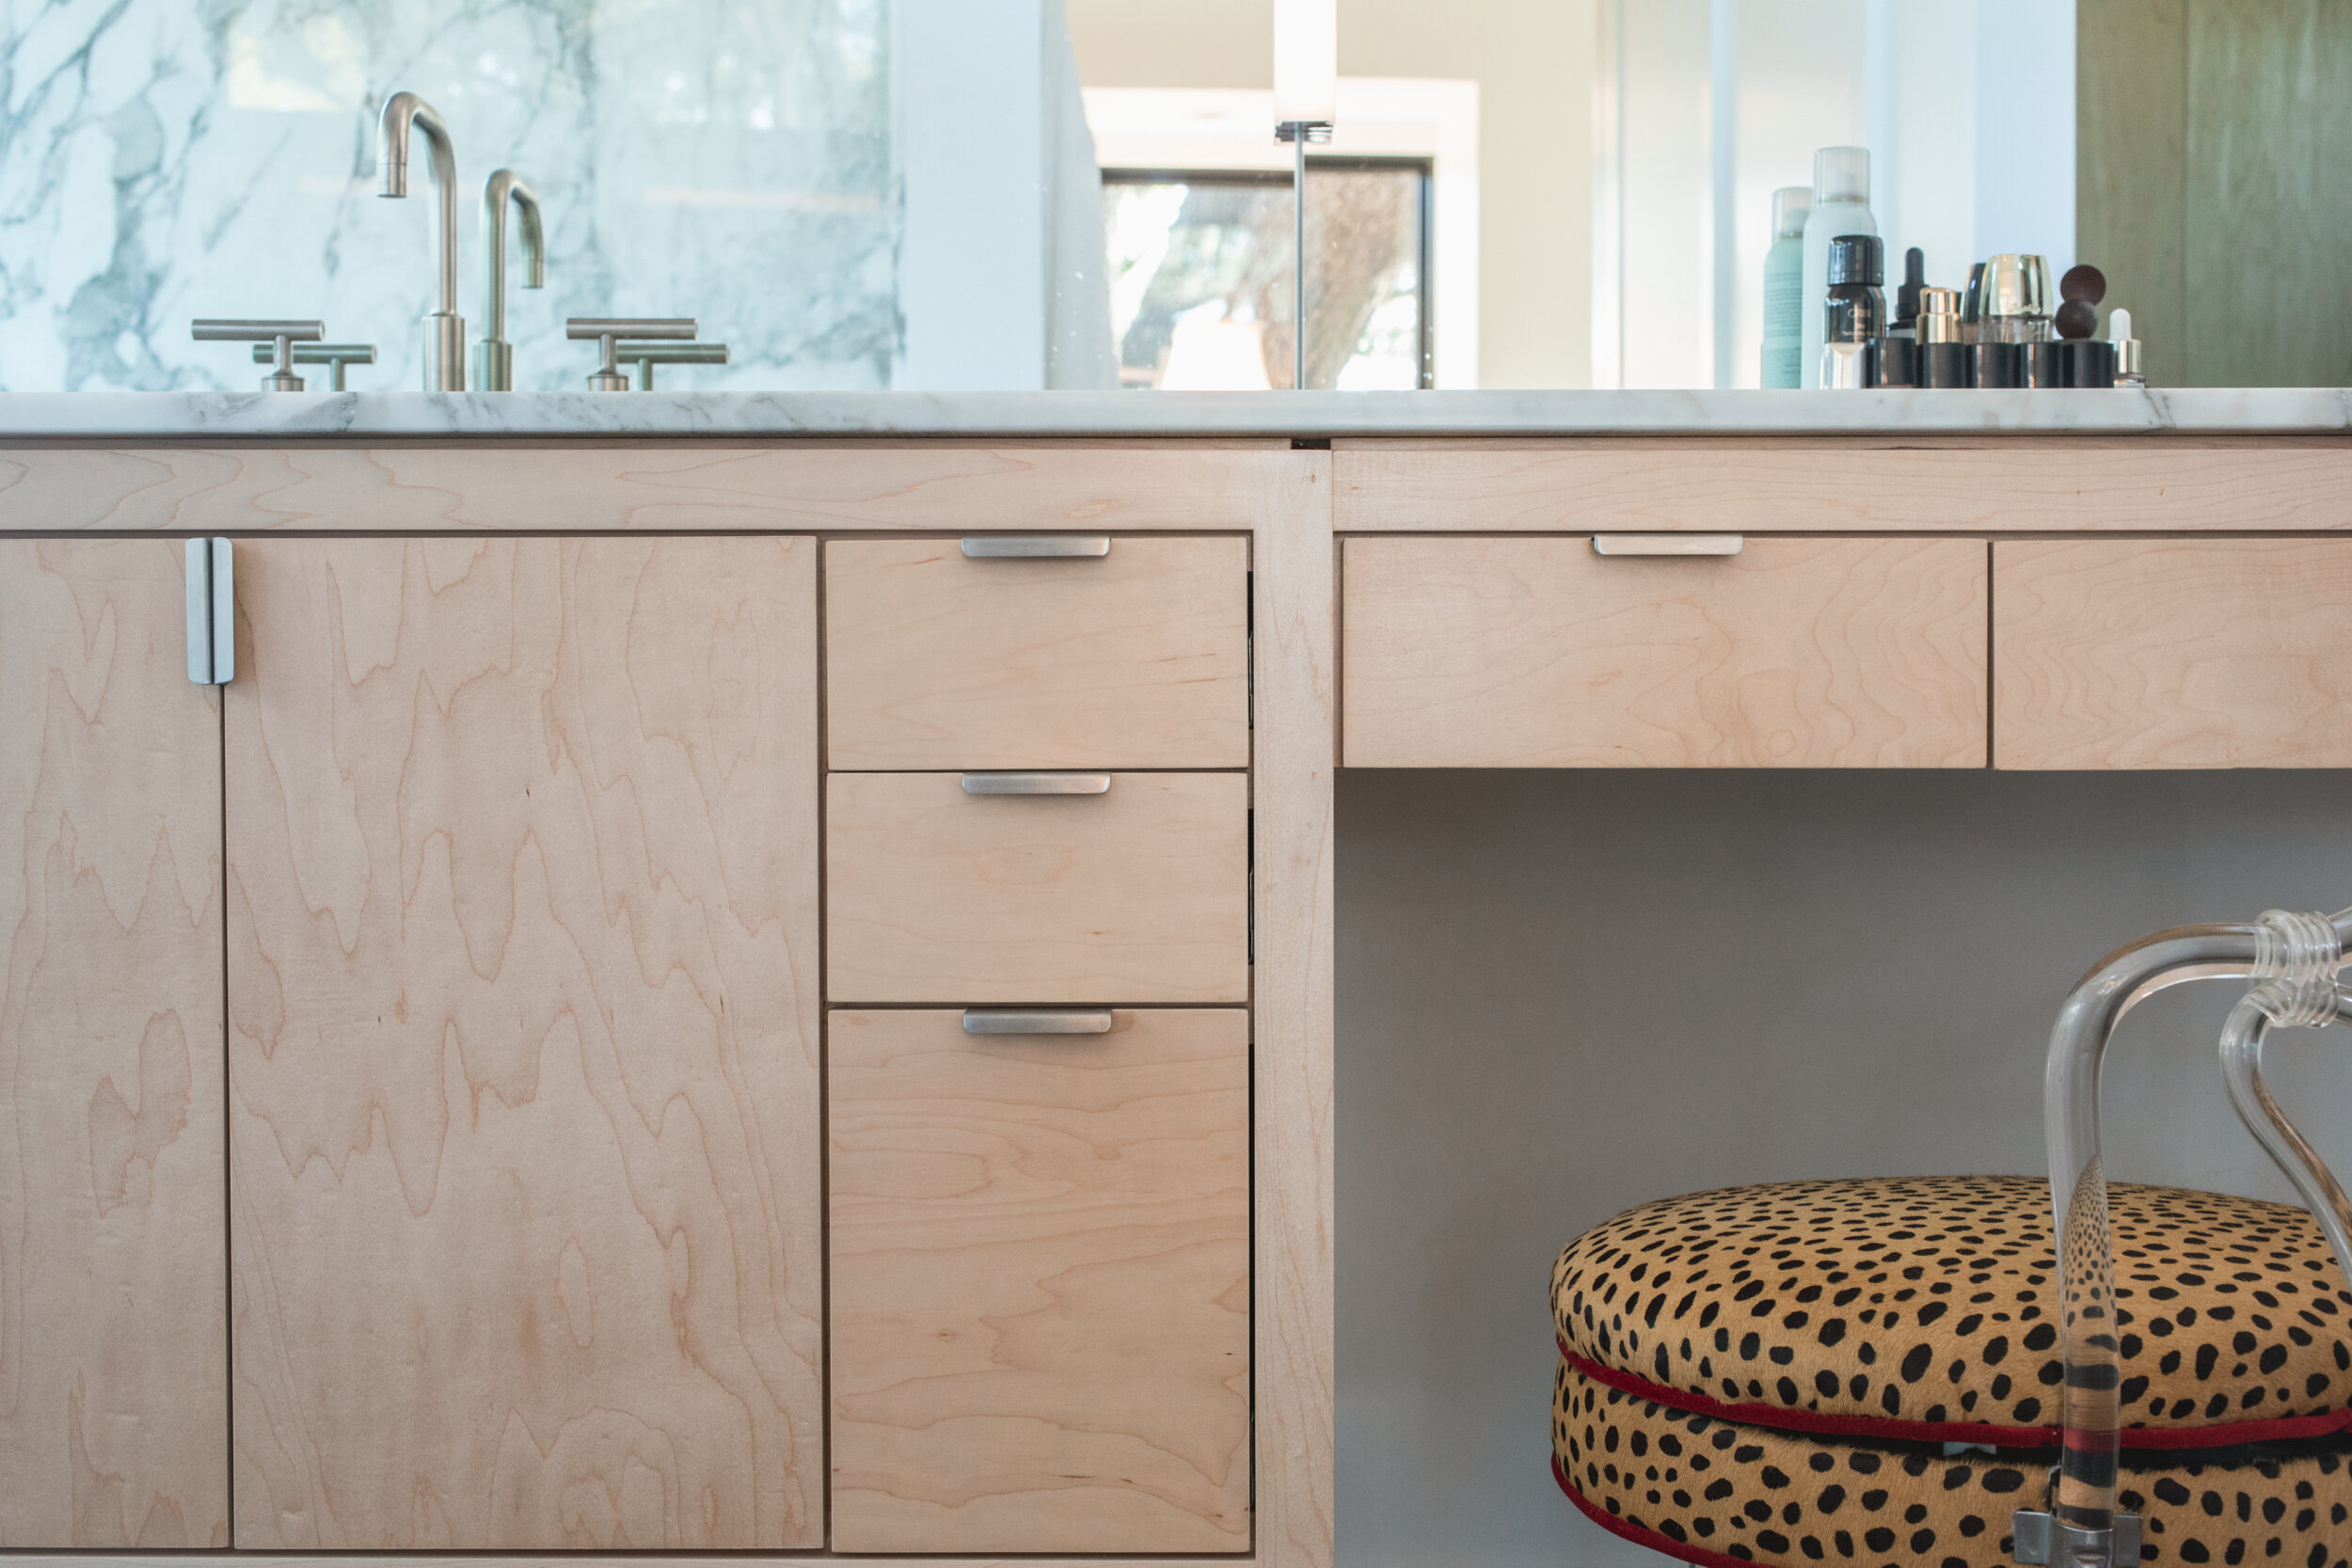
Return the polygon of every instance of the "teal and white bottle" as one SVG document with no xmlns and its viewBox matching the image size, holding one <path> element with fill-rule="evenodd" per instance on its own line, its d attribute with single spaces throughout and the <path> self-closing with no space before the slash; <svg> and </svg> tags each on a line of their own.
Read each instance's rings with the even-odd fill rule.
<svg viewBox="0 0 2352 1568">
<path fill-rule="evenodd" d="M 1879 232 L 1869 208 L 1869 153 L 1864 147 L 1830 147 L 1817 150 L 1811 203 L 1804 227 L 1800 315 L 1802 333 L 1799 385 L 1809 389 L 1820 387 L 1820 360 L 1825 339 L 1824 312 L 1831 240 L 1846 234 L 1875 235 Z"/>
<path fill-rule="evenodd" d="M 1763 263 L 1761 386 L 1767 388 L 1798 388 L 1803 343 L 1803 237 L 1813 193 L 1809 185 L 1776 189 L 1772 200 L 1772 240 Z"/>
</svg>

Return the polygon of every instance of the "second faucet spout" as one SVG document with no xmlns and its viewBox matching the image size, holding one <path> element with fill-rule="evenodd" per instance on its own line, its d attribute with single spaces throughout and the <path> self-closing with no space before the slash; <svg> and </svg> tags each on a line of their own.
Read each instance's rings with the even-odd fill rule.
<svg viewBox="0 0 2352 1568">
<path fill-rule="evenodd" d="M 514 347 L 504 340 L 506 267 L 506 216 L 510 201 L 518 216 L 524 264 L 522 288 L 541 289 L 545 282 L 545 238 L 540 205 L 534 190 L 510 169 L 501 168 L 491 175 L 484 189 L 485 302 L 483 341 L 477 345 L 477 390 L 514 390 Z"/>
<path fill-rule="evenodd" d="M 379 116 L 379 161 L 383 197 L 396 198 L 408 195 L 408 164 L 412 130 L 424 135 L 437 198 L 436 230 L 438 268 L 439 309 L 423 319 L 424 383 L 426 390 L 461 391 L 466 386 L 464 323 L 457 307 L 458 271 L 456 257 L 456 177 L 453 146 L 445 121 L 436 109 L 413 93 L 400 90 L 387 100 Z"/>
</svg>

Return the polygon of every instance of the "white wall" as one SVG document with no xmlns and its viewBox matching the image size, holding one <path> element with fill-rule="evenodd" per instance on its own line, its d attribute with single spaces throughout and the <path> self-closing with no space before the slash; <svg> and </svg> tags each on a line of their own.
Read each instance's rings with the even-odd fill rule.
<svg viewBox="0 0 2352 1568">
<path fill-rule="evenodd" d="M 904 333 L 890 382 L 898 389 L 1030 389 L 1116 385 L 1098 170 L 1086 123 L 1061 0 L 894 0 L 891 9 L 893 152 L 905 209 L 897 280 Z"/>
</svg>

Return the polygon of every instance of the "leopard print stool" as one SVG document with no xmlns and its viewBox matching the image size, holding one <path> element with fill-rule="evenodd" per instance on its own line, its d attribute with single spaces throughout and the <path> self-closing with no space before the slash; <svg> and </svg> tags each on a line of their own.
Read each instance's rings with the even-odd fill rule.
<svg viewBox="0 0 2352 1568">
<path fill-rule="evenodd" d="M 2042 1504 L 2058 1441 L 2059 1360 L 2046 1305 L 2057 1290 L 2047 1183 L 2037 1179 L 1977 1177 L 1779 1183 L 1700 1194 L 1643 1205 L 1599 1226 L 1565 1248 L 1554 1269 L 1551 1295 L 1560 1350 L 1553 1423 L 1555 1478 L 1582 1511 L 1613 1532 L 1692 1562 L 1974 1568 L 2010 1562 L 2011 1512 Z M 2352 1531 L 2352 1297 L 2311 1217 L 2295 1207 L 2166 1188 L 2110 1186 L 2125 1412 L 2121 1501 L 2143 1516 L 2143 1562 L 2347 1568 Z"/>
</svg>

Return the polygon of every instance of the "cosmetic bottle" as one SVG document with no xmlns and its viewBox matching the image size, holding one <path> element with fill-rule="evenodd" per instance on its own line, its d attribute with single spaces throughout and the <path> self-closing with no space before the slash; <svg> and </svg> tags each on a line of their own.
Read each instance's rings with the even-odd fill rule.
<svg viewBox="0 0 2352 1568">
<path fill-rule="evenodd" d="M 2025 344 L 2002 341 L 1980 337 L 1978 341 L 1967 345 L 1970 365 L 1969 385 L 1980 388 L 2013 388 L 2023 387 Z"/>
<path fill-rule="evenodd" d="M 2068 356 L 2068 387 L 2099 389 L 2112 388 L 2116 382 L 2117 353 L 2113 343 L 2104 340 L 2090 338 L 2067 341 L 2062 345 Z"/>
<path fill-rule="evenodd" d="M 1772 242 L 1765 256 L 1763 274 L 1763 333 L 1760 385 L 1767 388 L 1795 388 L 1801 385 L 1800 361 L 1804 339 L 1804 231 L 1813 195 L 1811 186 L 1776 189 L 1772 202 Z"/>
<path fill-rule="evenodd" d="M 1915 385 L 1923 388 L 1963 388 L 1969 386 L 1969 346 L 1961 341 L 1960 291 L 1930 287 L 1921 291 L 1920 312 L 1915 325 L 1916 348 Z"/>
<path fill-rule="evenodd" d="M 1979 340 L 2025 344 L 2045 341 L 2051 338 L 2051 294 L 2046 260 L 2039 255 L 2014 253 L 1993 256 L 1986 264 L 1981 291 Z"/>
<path fill-rule="evenodd" d="M 1915 339 L 1915 322 L 1920 310 L 1920 297 L 1924 288 L 1924 253 L 1920 247 L 1913 246 L 1905 251 L 1905 277 L 1898 289 L 1889 336 Z"/>
<path fill-rule="evenodd" d="M 1877 226 L 1868 209 L 1869 154 L 1866 148 L 1831 146 L 1816 153 L 1812 202 L 1804 222 L 1803 257 L 1804 340 L 1800 366 L 1803 387 L 1819 387 L 1823 341 L 1822 304 L 1828 285 L 1828 256 L 1832 240 L 1843 235 L 1877 235 Z"/>
<path fill-rule="evenodd" d="M 2108 339 L 2115 351 L 2113 384 L 2119 387 L 2144 388 L 2147 384 L 2141 366 L 2141 343 L 2133 335 L 2132 318 L 2128 309 L 2117 308 L 2109 313 Z"/>
<path fill-rule="evenodd" d="M 1885 333 L 1885 303 L 1883 292 L 1883 248 L 1875 234 L 1849 234 L 1833 237 L 1825 260 L 1826 281 L 1820 316 L 1822 338 L 1818 385 L 1826 389 L 1864 389 L 1879 385 L 1879 351 Z"/>
<path fill-rule="evenodd" d="M 2056 339 L 2022 342 L 2023 386 L 2036 389 L 2062 388 L 2071 385 L 2068 344 Z"/>
<path fill-rule="evenodd" d="M 1972 263 L 1965 287 L 1961 315 L 1961 342 L 1971 345 L 1979 341 L 1981 323 L 1982 286 L 1984 272 L 1984 262 Z"/>
</svg>

